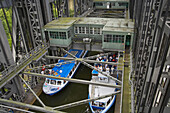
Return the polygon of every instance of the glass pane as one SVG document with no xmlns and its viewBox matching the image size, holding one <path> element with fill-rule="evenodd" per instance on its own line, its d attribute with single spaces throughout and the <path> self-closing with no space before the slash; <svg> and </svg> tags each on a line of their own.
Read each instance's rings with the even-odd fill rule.
<svg viewBox="0 0 170 113">
<path fill-rule="evenodd" d="M 89 34 L 89 27 L 86 27 L 86 34 Z"/>
<path fill-rule="evenodd" d="M 79 27 L 79 33 L 82 33 L 81 27 Z"/>
<path fill-rule="evenodd" d="M 90 27 L 90 34 L 93 34 L 93 29 L 94 28 Z"/>
</svg>

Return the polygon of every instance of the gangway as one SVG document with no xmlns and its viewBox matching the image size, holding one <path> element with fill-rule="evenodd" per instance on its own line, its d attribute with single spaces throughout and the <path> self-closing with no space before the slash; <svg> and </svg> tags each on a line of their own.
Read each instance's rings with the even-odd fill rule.
<svg viewBox="0 0 170 113">
<path fill-rule="evenodd" d="M 49 50 L 47 50 L 49 46 L 48 44 L 45 44 L 37 46 L 34 50 L 32 50 L 23 57 L 18 63 L 18 64 L 13 65 L 6 69 L 1 73 L 2 75 L 2 77 L 0 79 L 0 88 L 1 88 L 8 82 L 22 71 L 31 63 L 33 62 L 31 61 L 35 61 L 43 57 L 48 51 Z"/>
</svg>

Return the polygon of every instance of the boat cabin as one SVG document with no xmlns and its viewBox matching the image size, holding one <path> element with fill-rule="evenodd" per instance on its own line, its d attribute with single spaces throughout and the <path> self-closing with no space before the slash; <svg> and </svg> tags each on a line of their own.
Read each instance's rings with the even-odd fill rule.
<svg viewBox="0 0 170 113">
<path fill-rule="evenodd" d="M 108 77 L 105 76 L 100 73 L 99 72 L 98 77 L 100 82 L 108 82 Z"/>
<path fill-rule="evenodd" d="M 92 102 L 92 106 L 100 109 L 103 109 L 110 103 L 111 97 L 108 97 L 103 99 L 97 100 Z"/>
<path fill-rule="evenodd" d="M 64 84 L 65 82 L 66 81 L 53 79 L 47 78 L 46 79 L 46 83 L 50 85 L 59 85 L 59 86 Z"/>
</svg>

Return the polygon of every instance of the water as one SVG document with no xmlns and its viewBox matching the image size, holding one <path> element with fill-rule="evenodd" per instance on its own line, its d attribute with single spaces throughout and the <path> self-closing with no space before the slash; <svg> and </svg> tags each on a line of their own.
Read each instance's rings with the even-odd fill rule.
<svg viewBox="0 0 170 113">
<path fill-rule="evenodd" d="M 52 95 L 53 96 L 46 95 L 46 94 L 42 92 L 43 93 L 39 96 L 42 101 L 43 101 L 45 105 L 49 106 L 54 107 L 78 101 L 83 100 L 88 98 L 88 85 L 82 84 L 72 83 L 70 82 L 65 88 L 56 94 Z M 91 72 L 92 70 L 86 66 L 85 66 L 82 64 L 81 64 L 78 69 L 76 73 L 75 73 L 73 78 L 86 80 L 90 80 L 91 78 Z M 89 103 L 81 105 L 74 107 L 73 107 L 66 109 L 62 110 L 62 111 L 70 113 L 91 113 L 91 111 L 89 107 Z M 109 113 L 113 113 L 114 111 L 114 105 L 113 105 L 108 112 Z M 89 56 L 97 54 L 97 52 L 90 52 L 86 55 Z M 41 106 L 40 105 L 38 101 L 37 101 L 33 104 Z"/>
</svg>

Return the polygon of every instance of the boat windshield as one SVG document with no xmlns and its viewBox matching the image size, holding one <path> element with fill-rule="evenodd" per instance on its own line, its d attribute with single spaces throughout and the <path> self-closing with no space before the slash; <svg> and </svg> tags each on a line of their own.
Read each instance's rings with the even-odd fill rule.
<svg viewBox="0 0 170 113">
<path fill-rule="evenodd" d="M 93 107 L 94 106 L 101 107 L 105 107 L 105 103 L 103 102 L 93 101 L 95 102 L 92 102 Z"/>
<path fill-rule="evenodd" d="M 57 85 L 61 85 L 61 81 L 57 81 Z"/>
<path fill-rule="evenodd" d="M 51 80 L 51 84 L 54 85 L 56 85 L 56 80 Z"/>
<path fill-rule="evenodd" d="M 105 107 L 105 103 L 101 102 L 99 102 L 99 107 Z"/>
</svg>

